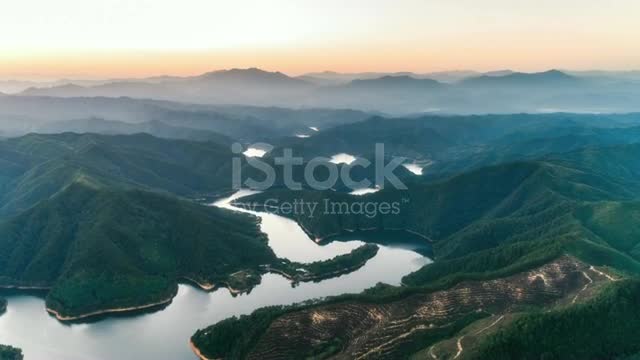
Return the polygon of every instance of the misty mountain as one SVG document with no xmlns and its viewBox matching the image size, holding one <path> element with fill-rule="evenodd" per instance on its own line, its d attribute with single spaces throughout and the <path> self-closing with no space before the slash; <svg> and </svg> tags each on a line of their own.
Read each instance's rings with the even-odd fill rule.
<svg viewBox="0 0 640 360">
<path fill-rule="evenodd" d="M 359 74 L 315 73 L 296 78 L 280 73 L 251 68 L 216 71 L 197 76 L 180 78 L 171 77 L 157 78 L 152 80 L 118 81 L 93 86 L 65 85 L 46 88 L 31 88 L 20 94 L 26 96 L 80 97 L 127 97 L 215 105 L 228 104 L 301 108 L 345 108 L 404 115 L 416 113 L 435 112 L 453 114 L 488 113 L 549 112 L 593 112 L 602 113 L 639 111 L 640 105 L 636 100 L 640 93 L 640 82 L 616 77 L 582 77 L 555 70 L 536 73 L 524 73 L 505 70 L 478 75 L 467 72 L 454 73 L 462 81 L 450 82 L 451 74 L 436 74 L 441 77 L 449 75 L 449 83 L 445 84 L 421 74 L 402 73 L 392 74 L 365 73 Z"/>
<path fill-rule="evenodd" d="M 483 73 L 467 70 L 456 70 L 452 71 L 446 71 L 426 73 L 400 72 L 391 72 L 387 73 L 381 72 L 343 73 L 329 71 L 309 73 L 303 75 L 298 78 L 318 84 L 325 85 L 334 85 L 345 84 L 357 80 L 367 80 L 376 79 L 389 76 L 396 77 L 407 76 L 418 79 L 430 79 L 446 83 L 452 83 L 470 77 L 479 76 Z"/>
<path fill-rule="evenodd" d="M 379 91 L 390 90 L 390 91 L 401 90 L 413 91 L 420 90 L 427 90 L 440 88 L 445 85 L 435 80 L 429 79 L 419 79 L 409 76 L 403 75 L 405 76 L 386 76 L 374 79 L 358 80 L 354 80 L 350 82 L 349 87 L 353 89 L 370 90 L 375 90 Z"/>
<path fill-rule="evenodd" d="M 289 96 L 298 95 L 300 90 L 311 89 L 313 85 L 302 80 L 289 77 L 279 72 L 268 72 L 258 69 L 235 69 L 210 72 L 198 76 L 154 82 L 134 81 L 118 81 L 92 86 L 82 86 L 70 84 L 45 88 L 31 88 L 24 91 L 20 95 L 33 96 L 79 97 L 116 97 L 125 96 L 130 97 L 203 103 L 260 105 L 265 103 L 270 105 L 281 103 Z"/>
<path fill-rule="evenodd" d="M 499 72 L 498 75 L 486 75 L 470 78 L 462 81 L 462 84 L 469 86 L 517 86 L 521 87 L 546 86 L 576 86 L 581 84 L 582 80 L 576 77 L 557 70 L 549 70 L 549 71 L 537 73 L 525 73 L 515 72 L 509 73 Z"/>
<path fill-rule="evenodd" d="M 224 135 L 212 131 L 201 129 L 196 129 L 185 127 L 172 126 L 157 120 L 134 124 L 118 121 L 95 118 L 90 118 L 86 119 L 79 119 L 56 122 L 44 125 L 36 130 L 38 133 L 49 134 L 53 134 L 66 132 L 83 133 L 91 133 L 115 135 L 127 135 L 141 133 L 146 133 L 157 137 L 171 139 L 182 139 L 198 141 L 211 141 L 222 145 L 229 146 L 233 143 L 232 139 Z"/>
<path fill-rule="evenodd" d="M 487 76 L 502 76 L 509 75 L 514 73 L 514 71 L 506 69 L 504 70 L 499 70 L 486 72 L 482 75 Z M 471 77 L 475 77 L 473 76 L 468 76 Z"/>
<path fill-rule="evenodd" d="M 298 86 L 305 87 L 310 85 L 303 80 L 292 78 L 280 72 L 269 72 L 256 68 L 251 68 L 247 69 L 237 69 L 213 71 L 190 79 L 207 82 L 212 81 L 228 82 L 224 85 L 249 86 Z"/>
<path fill-rule="evenodd" d="M 354 110 L 308 109 L 297 110 L 272 107 L 201 105 L 163 101 L 105 97 L 67 98 L 24 96 L 0 96 L 0 134 L 4 136 L 18 136 L 44 129 L 56 129 L 68 131 L 77 131 L 73 127 L 65 129 L 65 121 L 93 118 L 135 124 L 157 121 L 172 127 L 209 131 L 221 134 L 242 142 L 269 141 L 273 139 L 311 131 L 310 127 L 326 129 L 337 125 L 361 121 L 372 115 L 368 113 Z M 107 133 L 130 133 L 128 131 L 109 129 L 109 123 L 91 125 Z M 90 128 L 89 124 L 85 124 L 86 129 Z M 63 122 L 61 127 L 56 123 Z M 122 123 L 117 125 L 122 129 Z"/>
</svg>

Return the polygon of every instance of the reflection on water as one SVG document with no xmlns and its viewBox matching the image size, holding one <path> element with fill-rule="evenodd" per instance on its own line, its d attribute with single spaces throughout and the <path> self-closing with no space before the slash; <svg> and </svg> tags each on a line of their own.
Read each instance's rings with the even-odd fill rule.
<svg viewBox="0 0 640 360">
<path fill-rule="evenodd" d="M 346 164 L 350 164 L 357 159 L 356 158 L 356 157 L 350 154 L 344 153 L 339 153 L 341 154 L 337 154 L 333 155 L 330 159 L 330 162 L 337 164 L 342 164 L 340 163 Z"/>
<path fill-rule="evenodd" d="M 251 313 L 255 309 L 268 305 L 289 304 L 313 298 L 359 292 L 380 282 L 398 285 L 402 276 L 423 266 L 430 261 L 408 247 L 397 245 L 393 247 L 381 246 L 377 255 L 358 271 L 317 283 L 303 283 L 294 288 L 284 277 L 273 274 L 264 275 L 260 284 L 248 294 L 233 297 L 226 289 L 208 293 L 188 285 L 180 285 L 178 294 L 171 305 L 157 312 L 128 316 L 109 317 L 93 323 L 68 325 L 60 323 L 46 313 L 43 298 L 14 292 L 6 295 L 9 302 L 8 311 L 0 317 L 0 343 L 22 347 L 26 360 L 109 360 L 113 359 L 132 360 L 167 360 L 196 359 L 187 346 L 188 339 L 196 330 L 231 316 Z M 359 241 L 335 242 L 325 246 L 319 246 L 312 241 L 290 220 L 267 214 L 263 216 L 262 230 L 268 234 L 270 243 L 278 256 L 285 256 L 293 260 L 308 261 L 330 257 L 347 252 L 363 243 Z M 228 208 L 229 198 L 216 204 Z"/>
<path fill-rule="evenodd" d="M 403 164 L 404 167 L 411 172 L 416 175 L 422 175 L 423 171 L 423 167 L 419 165 L 415 164 Z"/>
<path fill-rule="evenodd" d="M 266 154 L 266 150 L 251 147 L 242 153 L 247 157 L 262 157 Z"/>
<path fill-rule="evenodd" d="M 378 191 L 381 189 L 378 187 L 374 187 L 372 188 L 364 188 L 356 189 L 350 192 L 349 194 L 359 196 L 377 192 Z"/>
<path fill-rule="evenodd" d="M 297 223 L 293 220 L 269 213 L 260 213 L 231 206 L 230 203 L 236 199 L 257 193 L 256 191 L 246 190 L 242 190 L 229 197 L 214 203 L 215 206 L 250 213 L 261 217 L 261 230 L 268 235 L 269 241 L 269 245 L 278 257 L 286 258 L 292 261 L 301 262 L 305 263 L 330 259 L 338 255 L 345 254 L 364 244 L 362 241 L 334 242 L 321 246 L 312 241 Z"/>
</svg>

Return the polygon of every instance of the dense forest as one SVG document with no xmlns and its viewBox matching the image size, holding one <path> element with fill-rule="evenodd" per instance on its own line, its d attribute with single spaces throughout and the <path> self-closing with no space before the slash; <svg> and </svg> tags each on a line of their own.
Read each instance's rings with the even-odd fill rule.
<svg viewBox="0 0 640 360">
<path fill-rule="evenodd" d="M 0 224 L 0 281 L 5 285 L 51 287 L 46 306 L 64 316 L 72 317 L 106 309 L 128 307 L 169 301 L 177 289 L 177 283 L 183 277 L 189 277 L 203 283 L 216 283 L 226 280 L 230 274 L 246 269 L 258 269 L 258 265 L 272 263 L 276 258 L 268 246 L 265 235 L 260 232 L 257 219 L 247 215 L 205 206 L 155 193 L 138 190 L 117 190 L 93 187 L 89 184 L 75 183 L 63 191 L 27 211 Z"/>
<path fill-rule="evenodd" d="M 350 294 L 292 306 L 263 308 L 250 315 L 228 319 L 197 332 L 191 340 L 207 357 L 245 358 L 261 338 L 288 327 L 273 328 L 301 315 L 300 327 L 335 319 L 340 337 L 307 349 L 311 358 L 327 358 L 352 348 L 349 329 L 372 324 L 390 314 L 407 336 L 395 338 L 404 348 L 388 347 L 405 357 L 437 345 L 444 352 L 471 326 L 513 312 L 516 319 L 475 340 L 474 347 L 461 356 L 545 358 L 610 358 L 640 353 L 628 336 L 639 328 L 631 311 L 639 287 L 635 279 L 640 273 L 640 180 L 640 136 L 637 115 L 576 115 L 568 114 L 440 117 L 428 116 L 390 120 L 375 116 L 363 123 L 352 123 L 361 113 L 346 113 L 335 129 L 324 129 L 307 140 L 282 135 L 296 127 L 284 120 L 282 128 L 267 135 L 279 145 L 263 159 L 270 164 L 283 148 L 289 146 L 307 158 L 339 151 L 369 158 L 375 142 L 387 141 L 389 152 L 429 166 L 421 177 L 401 168 L 399 175 L 408 185 L 407 191 L 388 188 L 362 196 L 351 196 L 341 183 L 326 191 L 284 189 L 278 181 L 273 189 L 237 201 L 262 204 L 265 200 L 321 202 L 326 200 L 352 210 L 357 203 L 400 204 L 398 213 L 348 211 L 317 216 L 287 215 L 303 226 L 311 239 L 321 242 L 362 230 L 407 231 L 431 245 L 435 262 L 403 277 L 401 286 L 379 285 L 360 294 Z M 226 285 L 235 294 L 256 286 L 265 272 L 279 272 L 294 282 L 317 281 L 359 269 L 379 251 L 370 243 L 333 259 L 305 264 L 275 257 L 256 217 L 201 204 L 204 198 L 217 198 L 231 192 L 232 139 L 209 129 L 200 133 L 174 128 L 168 122 L 136 125 L 162 137 L 145 134 L 32 134 L 0 141 L 0 285 L 47 288 L 46 307 L 62 321 L 110 311 L 168 304 L 182 281 L 190 281 L 208 290 Z M 432 308 L 444 303 L 462 311 L 434 322 L 416 315 L 436 313 Z M 135 131 L 121 124 L 79 120 L 62 126 L 120 127 L 123 133 Z M 623 326 L 610 320 L 605 331 L 617 339 L 595 335 L 607 319 L 629 319 Z M 466 298 L 469 294 L 490 304 L 476 304 Z M 297 114 L 272 109 L 274 117 Z M 372 171 L 361 171 L 359 177 L 374 178 Z M 243 174 L 252 175 L 243 157 Z M 573 326 L 580 335 L 567 340 Z M 332 309 L 314 317 L 316 309 Z M 198 124 L 197 113 L 187 120 Z M 259 110 L 246 108 L 247 117 Z M 8 354 L 17 351 L 1 347 Z"/>
<path fill-rule="evenodd" d="M 611 147 L 584 149 L 546 156 L 541 160 L 515 162 L 481 168 L 424 184 L 412 184 L 407 191 L 384 190 L 358 198 L 334 192 L 276 190 L 251 196 L 239 201 L 260 203 L 265 199 L 320 201 L 327 200 L 340 203 L 401 201 L 403 206 L 398 214 L 382 214 L 372 218 L 361 213 L 328 214 L 312 217 L 297 214 L 290 217 L 302 224 L 312 238 L 320 239 L 360 229 L 405 230 L 417 233 L 432 242 L 435 262 L 403 278 L 404 287 L 381 286 L 357 295 L 342 296 L 299 308 L 275 309 L 255 313 L 263 331 L 242 338 L 241 350 L 234 346 L 211 347 L 223 331 L 233 333 L 250 322 L 249 317 L 226 321 L 197 333 L 193 340 L 212 355 L 232 354 L 230 358 L 243 358 L 252 352 L 244 347 L 254 346 L 259 339 L 275 335 L 288 318 L 333 304 L 346 303 L 348 307 L 376 304 L 383 306 L 408 299 L 475 283 L 488 284 L 515 276 L 524 276 L 529 271 L 569 256 L 593 268 L 598 266 L 606 272 L 589 270 L 593 274 L 581 277 L 590 281 L 598 275 L 604 282 L 620 277 L 634 279 L 640 274 L 640 264 L 637 221 L 640 211 L 637 200 L 640 149 L 635 145 L 619 145 Z M 637 280 L 622 280 L 605 287 L 604 291 L 585 296 L 576 305 L 564 308 L 552 303 L 542 307 L 550 312 L 524 308 L 524 315 L 486 340 L 478 338 L 478 356 L 493 358 L 494 352 L 505 358 L 572 358 L 610 358 L 635 354 L 638 350 L 631 337 L 622 335 L 635 333 L 640 326 L 632 321 L 620 326 L 608 321 L 607 334 L 620 339 L 610 342 L 606 336 L 596 340 L 600 322 L 606 322 L 607 313 L 617 320 L 625 318 L 635 302 Z M 355 344 L 347 342 L 333 344 L 333 353 L 345 351 Z M 564 336 L 573 336 L 572 326 L 578 326 L 575 341 L 563 342 Z M 555 330 L 545 333 L 548 324 L 558 321 Z"/>
<path fill-rule="evenodd" d="M 483 340 L 478 346 L 477 352 L 471 357 L 477 359 L 511 359 L 515 358 L 526 359 L 602 359 L 623 358 L 640 352 L 640 345 L 635 337 L 640 327 L 640 316 L 637 307 L 640 302 L 640 282 L 636 280 L 628 280 L 615 283 L 605 289 L 594 299 L 586 303 L 553 311 L 530 314 L 522 316 L 495 334 Z"/>
<path fill-rule="evenodd" d="M 293 262 L 286 259 L 281 259 L 281 261 L 269 267 L 269 271 L 273 271 L 280 273 L 297 282 L 302 281 L 318 281 L 356 270 L 364 265 L 370 259 L 377 254 L 379 247 L 373 244 L 365 244 L 355 249 L 347 254 L 339 255 L 331 259 L 323 261 L 317 261 L 310 263 L 303 263 Z"/>
</svg>

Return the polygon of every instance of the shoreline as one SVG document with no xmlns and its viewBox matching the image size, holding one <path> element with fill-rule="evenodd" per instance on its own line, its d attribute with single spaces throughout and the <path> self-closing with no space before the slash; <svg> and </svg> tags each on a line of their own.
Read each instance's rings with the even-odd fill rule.
<svg viewBox="0 0 640 360">
<path fill-rule="evenodd" d="M 192 283 L 198 286 L 199 288 L 208 292 L 213 290 L 216 289 L 216 285 L 214 284 L 204 284 L 199 282 L 192 278 L 185 276 L 183 276 L 182 279 L 184 279 L 191 283 Z"/>
<path fill-rule="evenodd" d="M 100 310 L 92 312 L 74 316 L 64 316 L 55 310 L 48 307 L 46 307 L 46 311 L 60 321 L 71 321 L 80 320 L 96 316 L 115 313 L 132 312 L 132 311 L 141 310 L 147 309 L 171 303 L 175 295 L 175 294 L 167 299 L 158 302 L 136 306 L 120 308 L 115 308 Z"/>
<path fill-rule="evenodd" d="M 190 338 L 189 342 L 189 346 L 196 356 L 198 356 L 200 360 L 212 360 L 214 359 L 210 359 L 203 355 L 198 347 L 194 344 L 192 340 Z"/>
<path fill-rule="evenodd" d="M 13 290 L 51 290 L 52 288 L 53 287 L 47 286 L 32 286 L 12 285 L 0 285 L 0 289 Z"/>
<path fill-rule="evenodd" d="M 232 295 L 238 295 L 243 293 L 249 290 L 249 289 L 244 290 L 236 289 L 232 287 L 225 282 L 221 282 L 221 285 L 219 286 L 215 284 L 204 284 L 197 281 L 192 278 L 188 277 L 181 277 L 184 279 L 193 284 L 197 285 L 200 289 L 208 292 L 217 290 L 222 288 L 226 288 Z"/>
<path fill-rule="evenodd" d="M 328 234 L 323 236 L 319 236 L 305 227 L 302 223 L 295 218 L 285 216 L 281 216 L 295 222 L 311 240 L 319 244 L 345 234 L 345 232 L 351 233 L 385 231 L 396 231 L 405 232 L 419 237 L 424 239 L 430 243 L 434 243 L 434 240 L 427 236 L 414 230 L 403 228 L 393 228 L 375 227 L 359 229 L 340 229 L 340 232 Z M 269 206 L 262 204 L 255 204 L 238 201 L 235 201 L 231 202 L 231 206 L 237 207 L 244 209 L 247 207 L 253 207 L 252 211 L 260 213 L 261 212 L 272 214 L 264 209 L 274 208 L 278 207 Z"/>
<path fill-rule="evenodd" d="M 68 316 L 63 315 L 58 311 L 52 309 L 45 305 L 45 310 L 59 321 L 64 322 L 82 320 L 103 315 L 123 313 L 149 309 L 170 304 L 177 293 L 173 293 L 172 295 L 165 299 L 155 302 L 136 306 L 104 309 L 90 312 L 78 315 Z M 201 283 L 189 277 L 184 276 L 181 278 L 195 285 L 200 289 L 208 292 L 220 289 L 225 287 L 234 297 L 247 291 L 233 288 L 226 283 L 222 283 L 222 287 L 215 284 Z M 0 285 L 0 290 L 30 290 L 49 291 L 53 288 L 49 286 L 34 286 L 12 285 Z"/>
<path fill-rule="evenodd" d="M 367 264 L 371 259 L 377 255 L 378 249 L 373 256 L 351 266 L 336 270 L 328 273 L 311 275 L 292 275 L 284 271 L 270 266 L 266 268 L 266 272 L 276 274 L 282 276 L 288 280 L 293 284 L 297 284 L 303 282 L 315 282 L 333 278 L 341 276 L 358 270 Z"/>
</svg>

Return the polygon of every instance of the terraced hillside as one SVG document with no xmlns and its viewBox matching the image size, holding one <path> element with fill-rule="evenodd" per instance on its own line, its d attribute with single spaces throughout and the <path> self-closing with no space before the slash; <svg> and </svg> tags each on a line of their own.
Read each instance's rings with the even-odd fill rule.
<svg viewBox="0 0 640 360">
<path fill-rule="evenodd" d="M 474 322 L 483 322 L 533 307 L 543 308 L 585 300 L 591 297 L 595 290 L 612 281 L 608 275 L 571 257 L 563 256 L 549 263 L 534 269 L 503 278 L 486 281 L 465 281 L 448 289 L 433 292 L 416 290 L 400 299 L 371 301 L 364 299 L 331 302 L 298 310 L 292 309 L 273 319 L 266 330 L 255 338 L 255 345 L 248 349 L 233 349 L 223 354 L 214 347 L 207 347 L 208 342 L 218 334 L 215 327 L 197 332 L 192 340 L 205 356 L 212 358 L 235 358 L 264 359 L 318 358 L 359 359 L 405 358 L 437 343 L 441 340 L 450 338 Z M 455 358 L 458 350 L 439 346 L 430 352 L 437 358 Z"/>
</svg>

